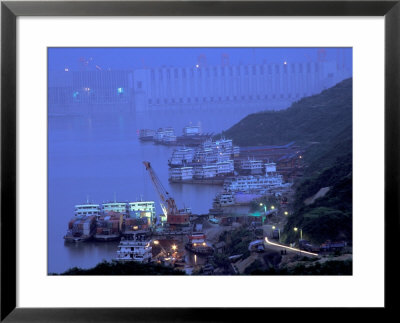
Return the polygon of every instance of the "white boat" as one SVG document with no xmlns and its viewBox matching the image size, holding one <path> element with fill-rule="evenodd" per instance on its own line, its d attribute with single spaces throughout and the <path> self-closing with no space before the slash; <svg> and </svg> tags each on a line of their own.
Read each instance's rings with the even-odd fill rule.
<svg viewBox="0 0 400 323">
<path fill-rule="evenodd" d="M 101 209 L 99 204 L 93 204 L 87 203 L 89 204 L 83 204 L 75 205 L 74 215 L 79 217 L 80 216 L 94 216 L 99 217 L 101 212 Z"/>
<path fill-rule="evenodd" d="M 200 128 L 200 126 L 185 126 L 183 130 L 183 134 L 184 136 L 188 136 L 199 135 L 201 133 Z"/>
<path fill-rule="evenodd" d="M 228 161 L 223 161 L 216 163 L 217 167 L 217 174 L 220 175 L 232 174 L 234 171 L 234 164 L 233 160 L 226 160 Z"/>
<path fill-rule="evenodd" d="M 173 128 L 169 127 L 167 128 L 159 128 L 155 134 L 154 137 L 155 142 L 162 143 L 162 142 L 171 141 L 176 141 L 176 138 L 175 133 Z"/>
<path fill-rule="evenodd" d="M 191 148 L 180 148 L 182 149 L 177 149 L 173 151 L 172 156 L 169 162 L 170 167 L 178 166 L 182 166 L 192 162 L 194 158 L 195 153 L 193 149 Z"/>
<path fill-rule="evenodd" d="M 273 175 L 256 175 L 240 176 L 228 178 L 224 181 L 224 189 L 227 191 L 237 192 L 240 191 L 244 192 L 261 191 L 268 189 L 281 188 L 286 187 L 291 184 L 284 184 L 282 175 L 275 174 Z"/>
<path fill-rule="evenodd" d="M 175 168 L 170 168 L 169 171 L 169 180 L 173 182 L 176 181 L 185 181 L 193 179 L 193 176 L 194 172 L 193 167 L 177 167 Z"/>
<path fill-rule="evenodd" d="M 249 159 L 243 160 L 241 161 L 240 166 L 240 170 L 247 173 L 252 174 L 261 174 L 263 170 L 264 165 L 262 160 L 258 160 L 247 158 Z"/>
<path fill-rule="evenodd" d="M 134 261 L 142 263 L 147 263 L 151 262 L 152 258 L 152 253 L 151 240 L 143 240 L 138 236 L 134 235 L 133 240 L 127 240 L 122 237 L 118 246 L 117 257 L 113 260 L 120 262 L 125 262 Z"/>
<path fill-rule="evenodd" d="M 113 212 L 118 213 L 125 215 L 128 213 L 128 207 L 127 202 L 109 202 L 107 203 L 102 203 L 102 208 L 103 214 L 108 214 Z"/>
<path fill-rule="evenodd" d="M 235 205 L 235 201 L 234 194 L 231 192 L 220 192 L 222 193 L 218 193 L 214 199 L 213 203 L 213 207 L 216 208 L 224 207 L 229 206 Z"/>
<path fill-rule="evenodd" d="M 213 165 L 199 165 L 194 167 L 194 178 L 199 179 L 212 178 L 217 176 L 217 167 L 214 163 Z"/>
<path fill-rule="evenodd" d="M 151 141 L 153 140 L 156 133 L 156 131 L 151 129 L 140 129 L 139 134 L 139 139 L 142 141 Z"/>
</svg>

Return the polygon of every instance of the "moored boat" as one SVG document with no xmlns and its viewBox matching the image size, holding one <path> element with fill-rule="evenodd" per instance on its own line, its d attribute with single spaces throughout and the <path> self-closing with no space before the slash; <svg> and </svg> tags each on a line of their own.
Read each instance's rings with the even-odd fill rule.
<svg viewBox="0 0 400 323">
<path fill-rule="evenodd" d="M 75 243 L 78 242 L 82 242 L 90 240 L 93 236 L 95 232 L 96 225 L 95 220 L 95 216 L 77 216 L 71 220 L 68 225 L 68 229 L 66 234 L 64 238 L 66 242 L 71 242 Z"/>
<path fill-rule="evenodd" d="M 152 252 L 151 241 L 140 237 L 141 236 L 133 236 L 133 238 L 129 240 L 122 238 L 118 247 L 116 259 L 115 257 L 113 261 L 122 262 L 127 262 L 134 261 L 142 263 L 147 263 L 151 262 L 152 258 Z"/>
<path fill-rule="evenodd" d="M 189 242 L 184 246 L 187 250 L 196 254 L 203 255 L 212 255 L 214 252 L 214 248 L 209 245 L 205 240 L 206 236 L 203 232 L 195 232 L 188 236 L 189 240 Z"/>
</svg>

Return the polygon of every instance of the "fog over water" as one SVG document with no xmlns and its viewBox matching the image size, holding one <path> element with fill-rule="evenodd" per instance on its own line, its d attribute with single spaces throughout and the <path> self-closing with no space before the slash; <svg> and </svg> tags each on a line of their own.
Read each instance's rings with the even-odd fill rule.
<svg viewBox="0 0 400 323">
<path fill-rule="evenodd" d="M 168 160 L 174 147 L 155 145 L 150 142 L 143 143 L 138 140 L 137 130 L 143 128 L 155 128 L 173 126 L 177 134 L 181 134 L 183 127 L 189 124 L 201 124 L 203 131 L 218 133 L 234 124 L 250 112 L 243 109 L 235 112 L 221 111 L 193 111 L 173 113 L 103 114 L 93 115 L 49 117 L 49 202 L 48 231 L 49 253 L 48 272 L 62 272 L 73 266 L 90 267 L 105 259 L 109 260 L 114 258 L 118 242 L 100 243 L 65 244 L 63 239 L 69 220 L 73 217 L 74 205 L 86 202 L 87 197 L 91 201 L 98 203 L 114 200 L 114 195 L 118 201 L 152 200 L 156 201 L 157 213 L 161 213 L 159 198 L 142 162 L 146 160 L 151 162 L 162 183 L 175 199 L 179 207 L 191 207 L 194 213 L 207 213 L 212 204 L 212 199 L 221 188 L 220 186 L 187 184 L 168 184 Z"/>
</svg>

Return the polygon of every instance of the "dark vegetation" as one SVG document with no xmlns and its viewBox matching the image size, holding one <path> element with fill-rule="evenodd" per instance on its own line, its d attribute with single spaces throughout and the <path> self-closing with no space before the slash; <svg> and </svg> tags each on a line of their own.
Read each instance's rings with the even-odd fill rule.
<svg viewBox="0 0 400 323">
<path fill-rule="evenodd" d="M 265 270 L 261 269 L 260 264 L 254 264 L 253 268 L 246 274 L 255 275 L 352 275 L 352 261 L 350 260 L 341 261 L 335 260 L 331 260 L 323 263 L 317 262 L 314 264 L 299 264 L 293 267 L 289 267 L 277 268 L 271 267 Z"/>
<path fill-rule="evenodd" d="M 143 264 L 136 262 L 128 262 L 124 263 L 110 262 L 104 261 L 89 269 L 83 269 L 76 267 L 72 268 L 61 274 L 62 275 L 182 275 L 186 274 L 182 271 L 176 270 L 172 268 L 160 265 L 154 264 Z"/>
<path fill-rule="evenodd" d="M 291 213 L 281 238 L 287 242 L 297 241 L 299 233 L 293 232 L 294 227 L 302 228 L 304 238 L 316 243 L 321 243 L 328 239 L 352 241 L 352 79 L 347 79 L 333 87 L 313 96 L 300 100 L 287 109 L 280 111 L 268 111 L 252 114 L 248 116 L 226 131 L 221 135 L 233 139 L 235 144 L 243 146 L 268 145 L 282 145 L 293 141 L 298 145 L 305 147 L 304 159 L 306 167 L 302 178 L 295 183 L 296 191 Z M 311 205 L 305 205 L 304 200 L 316 194 L 320 189 L 326 187 L 331 188 L 326 195 L 317 199 Z"/>
<path fill-rule="evenodd" d="M 249 244 L 254 238 L 254 233 L 247 229 L 243 228 L 241 228 L 231 231 L 225 231 L 221 234 L 219 238 L 219 242 L 224 241 L 226 245 L 225 248 L 225 255 L 229 257 L 230 256 L 241 254 L 243 255 L 243 259 L 248 257 L 250 255 L 250 251 L 248 250 Z"/>
</svg>

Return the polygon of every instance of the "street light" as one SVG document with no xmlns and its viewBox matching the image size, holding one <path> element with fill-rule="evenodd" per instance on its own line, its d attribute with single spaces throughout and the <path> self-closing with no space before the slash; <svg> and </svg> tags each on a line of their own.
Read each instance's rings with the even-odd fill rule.
<svg viewBox="0 0 400 323">
<path fill-rule="evenodd" d="M 288 215 L 288 211 L 286 211 L 285 210 L 284 215 Z"/>
<path fill-rule="evenodd" d="M 280 230 L 278 227 L 278 242 L 280 242 Z M 275 230 L 276 228 L 276 226 L 272 226 L 272 230 Z"/>
<path fill-rule="evenodd" d="M 174 244 L 173 246 L 172 244 L 172 250 L 174 250 L 174 252 L 177 248 L 178 247 Z"/>
<path fill-rule="evenodd" d="M 258 204 L 261 206 L 264 206 L 264 211 L 266 215 L 267 212 L 266 205 L 265 205 L 262 203 Z"/>
<path fill-rule="evenodd" d="M 294 230 L 296 233 L 299 229 L 300 231 L 300 240 L 302 240 L 302 229 L 300 228 L 295 227 Z"/>
<path fill-rule="evenodd" d="M 273 206 L 271 206 L 271 209 L 274 210 L 276 208 Z"/>
<path fill-rule="evenodd" d="M 300 255 L 301 255 L 300 240 L 302 240 L 302 229 L 300 228 L 294 227 L 294 231 L 297 232 L 299 229 L 300 231 L 300 236 L 299 245 Z"/>
</svg>

